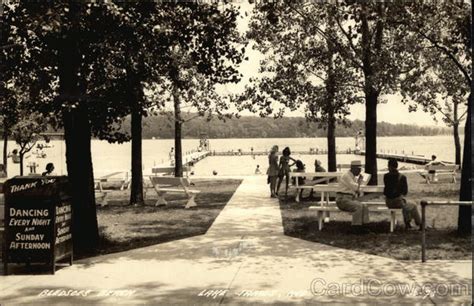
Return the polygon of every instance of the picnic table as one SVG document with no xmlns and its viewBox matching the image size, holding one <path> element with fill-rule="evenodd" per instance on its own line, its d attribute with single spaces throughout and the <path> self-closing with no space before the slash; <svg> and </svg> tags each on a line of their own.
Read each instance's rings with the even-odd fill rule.
<svg viewBox="0 0 474 306">
<path fill-rule="evenodd" d="M 94 180 L 95 189 L 95 196 L 97 204 L 101 206 L 106 206 L 108 203 L 107 199 L 108 193 L 107 191 L 104 191 L 103 183 L 108 183 L 115 182 L 120 183 L 120 190 L 128 189 L 130 184 L 131 176 L 125 171 L 118 171 L 100 177 Z"/>
<path fill-rule="evenodd" d="M 306 189 L 315 191 L 315 186 L 327 186 L 338 185 L 336 184 L 331 184 L 330 181 L 334 180 L 338 181 L 341 176 L 342 176 L 343 172 L 290 172 L 290 181 L 294 176 L 295 180 L 295 184 L 291 187 L 296 189 L 296 202 L 300 202 L 300 191 Z M 305 177 L 308 182 L 302 185 L 299 184 L 299 178 Z M 313 177 L 318 177 L 318 180 L 312 180 Z"/>
<path fill-rule="evenodd" d="M 335 205 L 335 201 L 330 201 L 330 195 L 337 193 L 340 189 L 338 182 L 332 183 L 329 181 L 334 180 L 338 181 L 343 172 L 313 172 L 309 173 L 297 172 L 291 172 L 290 177 L 295 177 L 295 183 L 292 187 L 296 189 L 296 194 L 295 198 L 296 202 L 300 202 L 300 190 L 309 189 L 322 194 L 320 200 L 317 204 L 309 208 L 318 212 L 318 229 L 322 231 L 324 220 L 329 218 L 329 212 L 340 212 L 339 208 Z M 391 209 L 386 207 L 385 201 L 368 201 L 373 196 L 367 196 L 368 192 L 374 196 L 378 196 L 382 194 L 384 189 L 384 185 L 360 185 L 361 197 L 361 203 L 369 206 L 372 211 L 382 212 L 386 212 L 390 213 L 390 231 L 393 232 L 397 223 L 396 214 L 400 209 Z M 306 177 L 307 181 L 309 178 L 318 177 L 318 180 L 312 180 L 302 185 L 298 182 L 300 177 Z"/>
<path fill-rule="evenodd" d="M 321 192 L 321 199 L 317 206 L 312 206 L 309 208 L 318 212 L 318 229 L 322 231 L 324 219 L 329 218 L 329 212 L 341 212 L 337 206 L 335 206 L 335 201 L 330 201 L 329 197 L 330 193 L 337 193 L 340 189 L 339 184 L 329 184 L 327 185 L 316 185 L 313 190 L 317 192 Z M 384 185 L 368 185 L 364 186 L 360 186 L 361 193 L 360 200 L 361 204 L 368 205 L 371 211 L 382 212 L 388 212 L 390 215 L 390 232 L 393 232 L 397 224 L 396 213 L 401 209 L 393 209 L 386 207 L 385 201 L 372 201 L 369 199 L 373 196 L 363 196 L 368 193 L 377 196 L 383 193 Z"/>
</svg>

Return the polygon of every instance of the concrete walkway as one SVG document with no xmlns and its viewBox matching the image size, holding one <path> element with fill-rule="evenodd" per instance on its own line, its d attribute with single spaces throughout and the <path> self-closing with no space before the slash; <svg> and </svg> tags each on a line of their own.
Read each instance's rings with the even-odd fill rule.
<svg viewBox="0 0 474 306">
<path fill-rule="evenodd" d="M 434 261 L 423 264 L 415 262 L 402 262 L 387 258 L 338 248 L 285 236 L 278 201 L 269 197 L 264 176 L 247 177 L 205 235 L 75 262 L 73 266 L 60 269 L 55 275 L 36 275 L 0 276 L 0 304 L 88 304 L 93 303 L 116 304 L 184 304 L 245 304 L 249 303 L 270 304 L 338 302 L 347 303 L 440 303 L 457 302 L 471 303 L 472 261 L 441 262 Z M 420 293 L 419 288 L 432 288 L 428 296 Z"/>
</svg>

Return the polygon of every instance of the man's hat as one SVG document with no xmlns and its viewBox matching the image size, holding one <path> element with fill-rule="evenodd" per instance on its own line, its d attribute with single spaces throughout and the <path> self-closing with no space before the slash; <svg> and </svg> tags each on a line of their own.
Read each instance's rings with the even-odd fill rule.
<svg viewBox="0 0 474 306">
<path fill-rule="evenodd" d="M 354 167 L 362 167 L 362 165 L 361 161 L 357 160 L 353 161 L 351 161 L 351 168 Z"/>
</svg>

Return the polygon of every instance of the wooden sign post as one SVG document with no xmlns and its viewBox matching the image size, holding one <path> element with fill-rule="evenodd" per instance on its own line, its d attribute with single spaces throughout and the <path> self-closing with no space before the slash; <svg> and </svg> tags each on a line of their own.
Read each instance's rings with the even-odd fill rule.
<svg viewBox="0 0 474 306">
<path fill-rule="evenodd" d="M 5 194 L 5 224 L 4 265 L 5 275 L 8 275 L 8 263 L 24 264 L 41 263 L 51 266 L 51 274 L 55 273 L 57 262 L 67 258 L 71 266 L 73 258 L 72 233 L 72 208 L 68 181 L 66 176 L 50 176 L 46 177 L 34 176 L 28 177 L 15 177 L 5 182 L 3 190 Z"/>
</svg>

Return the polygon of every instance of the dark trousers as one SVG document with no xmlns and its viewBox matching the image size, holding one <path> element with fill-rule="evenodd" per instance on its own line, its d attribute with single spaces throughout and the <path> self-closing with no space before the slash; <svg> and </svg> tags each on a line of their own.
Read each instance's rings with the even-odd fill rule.
<svg viewBox="0 0 474 306">
<path fill-rule="evenodd" d="M 386 204 L 388 208 L 394 209 L 401 208 L 405 224 L 410 224 L 411 220 L 414 219 L 416 224 L 419 225 L 421 224 L 421 219 L 420 214 L 415 203 L 411 201 L 408 201 L 402 196 L 392 199 L 386 198 Z"/>
</svg>

